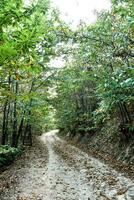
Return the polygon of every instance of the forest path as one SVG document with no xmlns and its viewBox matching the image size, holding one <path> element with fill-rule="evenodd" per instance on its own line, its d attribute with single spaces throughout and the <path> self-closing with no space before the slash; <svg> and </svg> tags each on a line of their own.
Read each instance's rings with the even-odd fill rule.
<svg viewBox="0 0 134 200">
<path fill-rule="evenodd" d="M 83 152 L 79 149 L 58 138 L 56 134 L 57 131 L 52 131 L 47 133 L 40 136 L 38 143 L 28 151 L 17 161 L 12 165 L 5 172 L 1 174 L 0 178 L 0 183 L 1 191 L 0 200 L 134 200 L 134 182 L 116 171 L 109 166 Z"/>
</svg>

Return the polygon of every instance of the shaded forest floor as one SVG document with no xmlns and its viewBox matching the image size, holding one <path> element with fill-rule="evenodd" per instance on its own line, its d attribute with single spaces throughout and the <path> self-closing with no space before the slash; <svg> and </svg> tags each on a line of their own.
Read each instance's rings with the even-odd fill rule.
<svg viewBox="0 0 134 200">
<path fill-rule="evenodd" d="M 0 175 L 0 199 L 3 200 L 129 200 L 134 199 L 134 182 L 132 178 L 127 178 L 125 174 L 121 174 L 107 164 L 97 159 L 93 156 L 70 144 L 58 138 L 55 131 L 51 131 L 51 132 L 44 134 L 40 137 L 37 140 L 33 147 L 26 150 L 22 156 L 17 160 L 5 171 Z"/>
<path fill-rule="evenodd" d="M 80 149 L 89 155 L 90 155 L 100 160 L 106 164 L 110 165 L 110 166 L 123 174 L 127 177 L 131 179 L 134 179 L 134 165 L 132 164 L 123 163 L 121 160 L 117 160 L 114 156 L 110 155 L 109 154 L 105 152 L 105 153 L 98 150 L 96 150 L 86 144 L 68 139 L 67 138 L 68 144 L 70 144 Z"/>
</svg>

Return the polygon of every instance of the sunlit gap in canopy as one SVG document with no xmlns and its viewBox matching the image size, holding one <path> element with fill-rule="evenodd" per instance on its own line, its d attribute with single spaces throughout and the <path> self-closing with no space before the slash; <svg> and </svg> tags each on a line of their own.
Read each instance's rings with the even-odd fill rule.
<svg viewBox="0 0 134 200">
<path fill-rule="evenodd" d="M 60 15 L 63 21 L 70 24 L 70 26 L 74 29 L 76 29 L 77 25 L 81 22 L 79 21 L 84 21 L 85 23 L 90 24 L 95 22 L 97 18 L 95 12 L 95 11 L 99 12 L 102 10 L 110 10 L 111 6 L 111 4 L 110 0 L 51 0 L 53 7 L 58 8 L 61 14 Z"/>
<path fill-rule="evenodd" d="M 87 24 L 91 24 L 96 22 L 97 18 L 97 17 L 96 13 L 101 11 L 104 10 L 110 10 L 111 8 L 111 1 L 109 0 L 51 0 L 51 3 L 53 7 L 58 9 L 60 13 L 60 18 L 68 24 L 70 25 L 71 29 L 76 30 L 81 21 L 86 23 Z M 59 59 L 55 59 L 50 62 L 52 66 L 59 67 L 63 68 L 66 62 L 62 60 L 64 59 L 62 58 L 57 58 Z"/>
</svg>

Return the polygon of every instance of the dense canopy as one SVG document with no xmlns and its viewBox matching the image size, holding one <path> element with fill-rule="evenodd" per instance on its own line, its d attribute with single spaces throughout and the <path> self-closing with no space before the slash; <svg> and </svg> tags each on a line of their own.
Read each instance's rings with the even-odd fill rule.
<svg viewBox="0 0 134 200">
<path fill-rule="evenodd" d="M 32 135 L 51 128 L 55 126 L 61 130 L 72 135 L 89 133 L 89 135 L 100 130 L 102 126 L 110 120 L 115 119 L 119 131 L 128 139 L 134 130 L 134 123 L 133 119 L 134 113 L 134 21 L 134 9 L 133 0 L 124 1 L 113 0 L 111 10 L 98 13 L 98 18 L 95 24 L 87 25 L 82 21 L 75 31 L 72 31 L 67 24 L 60 20 L 58 11 L 51 8 L 49 0 L 39 0 L 35 3 L 27 5 L 21 0 L 18 1 L 13 0 L 9 1 L 1 1 L 0 6 L 0 83 L 1 135 L 1 145 L 7 144 L 16 147 L 23 144 L 32 144 Z M 62 58 L 66 63 L 64 67 L 60 67 L 50 66 L 50 61 L 55 58 Z"/>
</svg>

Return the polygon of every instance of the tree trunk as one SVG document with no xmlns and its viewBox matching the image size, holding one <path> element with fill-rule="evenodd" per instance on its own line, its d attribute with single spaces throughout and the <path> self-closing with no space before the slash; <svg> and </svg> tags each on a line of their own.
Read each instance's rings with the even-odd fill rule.
<svg viewBox="0 0 134 200">
<path fill-rule="evenodd" d="M 16 145 L 18 146 L 19 140 L 22 134 L 24 121 L 24 117 L 22 117 L 18 131 L 18 133 L 16 141 Z"/>
<path fill-rule="evenodd" d="M 13 116 L 13 129 L 12 138 L 12 142 L 11 146 L 13 147 L 17 147 L 17 97 L 16 97 L 14 101 L 14 105 Z M 16 81 L 15 86 L 15 95 L 17 96 L 18 92 L 18 81 Z"/>
<path fill-rule="evenodd" d="M 3 111 L 3 119 L 2 132 L 2 139 L 1 144 L 4 145 L 6 144 L 6 114 L 7 110 L 8 100 L 6 100 Z"/>
</svg>

